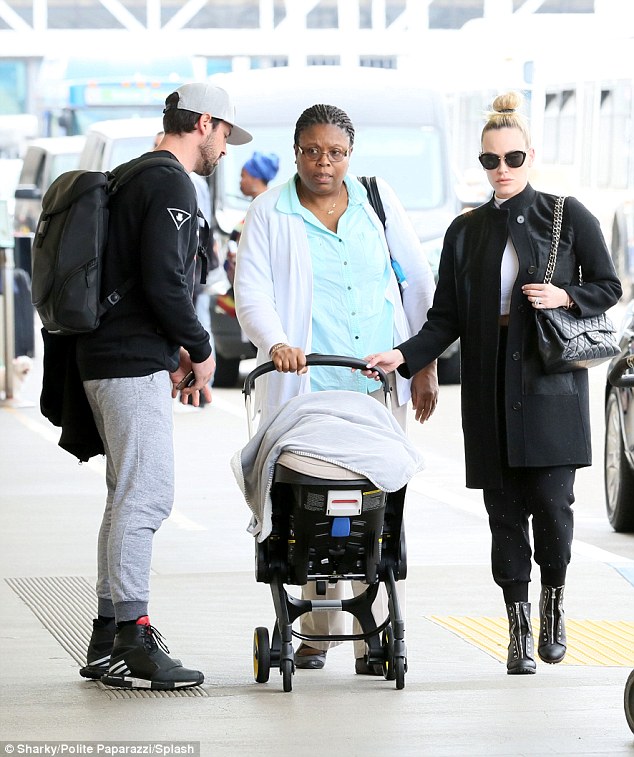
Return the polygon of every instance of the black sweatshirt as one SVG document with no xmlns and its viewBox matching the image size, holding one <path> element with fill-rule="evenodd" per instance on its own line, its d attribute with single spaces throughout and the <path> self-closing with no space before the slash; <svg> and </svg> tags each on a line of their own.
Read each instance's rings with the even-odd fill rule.
<svg viewBox="0 0 634 757">
<path fill-rule="evenodd" d="M 197 203 L 195 190 L 189 177 L 172 154 L 161 150 L 146 155 L 174 157 L 175 165 L 148 168 L 127 182 L 110 200 L 108 245 L 102 281 L 102 292 L 111 292 L 133 277 L 134 287 L 104 315 L 97 330 L 78 338 L 77 358 L 82 380 L 148 375 L 161 370 L 173 371 L 178 367 L 180 346 L 185 347 L 194 362 L 204 362 L 211 353 L 209 336 L 197 318 L 192 299 L 198 238 Z"/>
</svg>

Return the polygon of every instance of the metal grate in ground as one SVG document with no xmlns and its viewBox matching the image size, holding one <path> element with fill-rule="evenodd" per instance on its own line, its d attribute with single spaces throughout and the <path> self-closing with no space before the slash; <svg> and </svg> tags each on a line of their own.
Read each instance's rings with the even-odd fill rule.
<svg viewBox="0 0 634 757">
<path fill-rule="evenodd" d="M 566 619 L 567 643 L 567 655 L 561 664 L 634 667 L 634 622 L 623 621 Z M 506 662 L 509 641 L 508 630 L 508 620 L 504 618 L 441 616 L 429 616 L 430 620 L 447 629 L 501 661 Z M 536 644 L 539 628 L 539 619 L 532 618 L 533 631 Z"/>
<path fill-rule="evenodd" d="M 90 637 L 95 600 L 94 586 L 87 578 L 79 576 L 69 577 L 40 577 L 10 578 L 4 579 L 9 586 L 29 608 L 62 647 L 80 667 L 84 665 L 86 652 Z M 118 689 L 105 686 L 97 681 L 93 683 L 112 699 L 191 697 L 208 697 L 206 690 L 200 686 L 176 691 L 153 691 Z M 86 680 L 80 678 L 78 673 L 78 681 Z"/>
</svg>

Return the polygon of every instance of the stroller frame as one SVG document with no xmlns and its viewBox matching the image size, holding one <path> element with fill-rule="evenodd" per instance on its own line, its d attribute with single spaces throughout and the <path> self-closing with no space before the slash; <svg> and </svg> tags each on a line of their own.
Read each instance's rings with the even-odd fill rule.
<svg viewBox="0 0 634 757">
<path fill-rule="evenodd" d="M 263 542 L 256 542 L 256 581 L 269 583 L 276 617 L 271 639 L 267 626 L 255 627 L 253 642 L 254 679 L 259 683 L 268 682 L 271 668 L 279 668 L 285 693 L 290 692 L 295 668 L 295 656 L 292 643 L 293 637 L 306 641 L 344 641 L 365 640 L 368 647 L 367 664 L 386 679 L 395 681 L 397 690 L 404 688 L 407 665 L 404 622 L 399 603 L 396 582 L 406 577 L 406 551 L 403 524 L 403 508 L 405 492 L 404 488 L 394 493 L 382 492 L 382 521 L 378 523 L 377 536 L 378 552 L 365 556 L 366 549 L 359 550 L 366 558 L 366 565 L 358 558 L 355 563 L 356 572 L 346 571 L 338 575 L 322 574 L 308 563 L 308 567 L 288 564 L 289 543 L 295 544 L 295 539 L 289 537 L 289 513 L 285 512 L 274 524 L 273 531 Z M 277 491 L 280 498 L 289 488 L 301 492 L 303 487 L 333 488 L 339 491 L 374 488 L 373 494 L 380 493 L 368 479 L 361 477 L 331 482 L 294 471 L 278 461 L 276 465 L 272 495 Z M 333 635 L 307 635 L 293 630 L 293 623 L 303 614 L 316 611 L 343 611 L 357 618 L 362 633 Z M 361 594 L 349 599 L 301 599 L 287 592 L 285 584 L 301 585 L 314 580 L 317 595 L 325 595 L 327 586 L 341 581 L 364 580 L 369 585 Z M 307 356 L 307 366 L 323 365 L 365 369 L 364 361 L 342 356 L 312 354 Z M 257 377 L 276 369 L 271 361 L 259 366 L 246 377 L 243 392 L 246 404 L 250 439 L 252 435 L 251 416 L 251 391 Z M 388 617 L 380 623 L 373 618 L 372 607 L 381 583 L 385 584 L 388 600 Z M 383 388 L 386 406 L 391 409 L 390 389 L 385 372 L 377 369 Z"/>
</svg>

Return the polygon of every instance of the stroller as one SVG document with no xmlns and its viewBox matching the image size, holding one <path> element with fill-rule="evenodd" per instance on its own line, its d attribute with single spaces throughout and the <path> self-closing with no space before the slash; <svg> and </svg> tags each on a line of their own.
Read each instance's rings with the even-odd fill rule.
<svg viewBox="0 0 634 757">
<path fill-rule="evenodd" d="M 256 580 L 270 585 L 276 617 L 271 639 L 267 627 L 255 627 L 253 645 L 254 676 L 257 683 L 267 683 L 272 667 L 279 668 L 285 693 L 291 691 L 295 668 L 292 636 L 305 641 L 333 641 L 364 640 L 367 645 L 367 663 L 387 680 L 394 681 L 398 690 L 404 688 L 407 663 L 404 627 L 395 583 L 406 578 L 406 552 L 403 522 L 405 483 L 392 492 L 384 491 L 368 478 L 348 468 L 326 461 L 323 456 L 282 449 L 276 459 L 270 483 L 271 516 L 269 534 L 261 541 L 256 541 L 255 569 Z M 292 623 L 305 612 L 331 610 L 347 612 L 357 619 L 362 633 L 324 636 L 302 634 L 293 630 Z M 289 594 L 284 586 L 315 582 L 316 594 L 324 597 L 328 585 L 351 580 L 365 582 L 368 589 L 352 599 L 334 600 L 325 599 L 305 600 Z M 373 399 L 353 392 L 321 392 L 303 396 L 305 405 L 312 396 L 323 403 L 331 395 L 341 401 L 341 395 L 353 395 L 371 404 L 364 409 L 374 411 L 374 407 L 389 418 L 391 433 L 400 446 L 409 444 L 389 412 L 391 399 L 386 375 L 378 370 L 382 383 L 387 410 Z M 307 356 L 307 366 L 336 366 L 365 369 L 365 362 L 353 358 L 315 354 Z M 251 423 L 251 391 L 256 378 L 276 368 L 269 362 L 259 366 L 246 377 L 244 389 L 250 441 L 253 437 Z M 377 625 L 372 613 L 372 607 L 381 583 L 385 584 L 390 615 Z M 420 459 L 416 451 L 417 463 L 404 474 L 405 482 L 420 468 Z"/>
</svg>

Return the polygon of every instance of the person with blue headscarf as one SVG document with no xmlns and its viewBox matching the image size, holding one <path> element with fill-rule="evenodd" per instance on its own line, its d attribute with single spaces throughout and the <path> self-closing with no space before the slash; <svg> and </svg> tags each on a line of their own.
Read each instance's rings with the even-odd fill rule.
<svg viewBox="0 0 634 757">
<path fill-rule="evenodd" d="M 253 199 L 266 190 L 270 181 L 276 176 L 279 169 L 279 157 L 274 153 L 263 153 L 259 151 L 255 151 L 242 167 L 240 181 L 240 190 L 242 194 Z M 235 256 L 244 224 L 244 218 L 234 228 L 230 235 L 227 248 L 227 253 L 224 265 L 229 282 L 233 286 L 235 270 Z"/>
<path fill-rule="evenodd" d="M 242 194 L 253 199 L 264 192 L 268 187 L 269 182 L 277 175 L 279 168 L 279 157 L 274 153 L 264 153 L 256 150 L 242 167 L 240 179 L 240 190 Z M 244 219 L 241 219 L 231 232 L 227 244 L 225 259 L 223 266 L 230 286 L 225 293 L 217 295 L 214 302 L 214 307 L 219 308 L 232 318 L 236 317 L 233 285 L 235 276 L 236 256 L 238 245 L 244 224 Z"/>
<path fill-rule="evenodd" d="M 242 194 L 253 199 L 266 190 L 270 181 L 276 176 L 279 169 L 279 157 L 274 153 L 263 153 L 259 151 L 255 151 L 242 167 L 240 179 L 240 190 Z M 235 247 L 230 244 L 228 249 L 235 253 L 240 237 L 244 223 L 244 218 L 232 231 L 229 241 L 235 243 Z M 233 283 L 233 275 L 229 279 Z"/>
<path fill-rule="evenodd" d="M 279 157 L 273 153 L 263 153 L 256 150 L 251 157 L 244 165 L 241 172 L 240 187 L 240 191 L 246 196 L 254 198 L 266 190 L 270 181 L 276 176 L 279 169 Z"/>
</svg>

